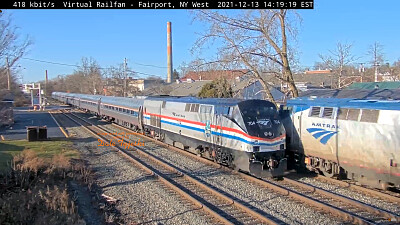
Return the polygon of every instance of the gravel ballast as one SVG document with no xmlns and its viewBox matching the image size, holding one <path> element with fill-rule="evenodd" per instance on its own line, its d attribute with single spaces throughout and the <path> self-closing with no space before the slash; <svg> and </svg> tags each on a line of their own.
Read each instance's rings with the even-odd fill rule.
<svg viewBox="0 0 400 225">
<path fill-rule="evenodd" d="M 141 170 L 136 167 L 129 161 L 114 151 L 109 147 L 102 147 L 98 146 L 98 140 L 94 138 L 86 131 L 74 124 L 69 127 L 65 125 L 69 134 L 74 137 L 74 146 L 82 153 L 81 157 L 88 161 L 89 166 L 94 173 L 96 185 L 101 188 L 104 194 L 118 200 L 115 207 L 120 213 L 119 217 L 127 224 L 131 223 L 136 224 L 212 224 L 216 222 L 208 219 L 203 211 L 172 191 L 153 177 L 147 175 Z"/>
<path fill-rule="evenodd" d="M 278 219 L 285 223 L 292 224 L 309 224 L 311 220 L 313 224 L 341 224 L 344 222 L 334 216 L 322 212 L 302 203 L 281 195 L 256 184 L 250 182 L 241 178 L 237 175 L 227 172 L 205 164 L 196 160 L 160 146 L 152 142 L 145 141 L 145 149 L 156 156 L 170 163 L 185 172 L 209 184 L 233 197 L 238 199 Z M 118 131 L 111 124 L 103 125 L 112 132 Z M 135 137 L 131 136 L 132 140 L 136 141 Z M 91 122 L 97 122 L 92 119 Z"/>
<path fill-rule="evenodd" d="M 373 206 L 377 208 L 383 209 L 398 215 L 400 215 L 400 205 L 392 202 L 386 201 L 377 197 L 372 197 L 374 196 L 364 194 L 357 191 L 347 189 L 342 187 L 338 185 L 333 184 L 319 181 L 313 178 L 308 177 L 304 177 L 297 180 L 315 186 L 331 192 L 336 193 L 341 195 L 367 204 Z"/>
</svg>

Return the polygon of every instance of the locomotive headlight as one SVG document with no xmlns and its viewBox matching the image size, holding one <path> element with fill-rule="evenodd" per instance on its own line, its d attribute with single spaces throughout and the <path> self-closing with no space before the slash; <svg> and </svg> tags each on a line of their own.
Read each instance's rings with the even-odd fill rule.
<svg viewBox="0 0 400 225">
<path fill-rule="evenodd" d="M 273 137 L 274 136 L 273 132 L 269 131 L 265 131 L 267 132 L 264 132 L 264 135 L 267 137 Z"/>
</svg>

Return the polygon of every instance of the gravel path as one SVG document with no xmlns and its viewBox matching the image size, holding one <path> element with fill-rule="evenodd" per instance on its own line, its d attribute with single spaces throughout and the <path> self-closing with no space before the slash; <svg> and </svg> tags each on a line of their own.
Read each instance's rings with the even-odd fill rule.
<svg viewBox="0 0 400 225">
<path fill-rule="evenodd" d="M 136 224 L 212 224 L 215 222 L 205 218 L 202 210 L 196 208 L 190 203 L 164 186 L 158 181 L 152 177 L 146 176 L 143 171 L 133 166 L 132 163 L 115 152 L 109 147 L 99 147 L 97 139 L 93 138 L 83 129 L 74 125 L 76 127 L 67 127 L 68 133 L 80 138 L 74 141 L 75 148 L 81 151 L 82 157 L 87 160 L 90 167 L 95 173 L 97 187 L 100 187 L 105 195 L 118 199 L 116 208 L 120 213 L 120 219 L 123 219 L 127 224 L 131 223 Z"/>
<path fill-rule="evenodd" d="M 193 175 L 220 190 L 255 207 L 285 223 L 292 224 L 341 224 L 344 222 L 334 216 L 319 211 L 302 203 L 273 192 L 259 185 L 255 184 L 243 179 L 236 175 L 204 164 L 189 157 L 177 153 L 157 145 L 150 141 L 146 141 L 145 146 L 146 150 L 155 155 L 172 164 L 187 173 Z M 104 125 L 109 129 L 115 131 L 115 128 L 110 125 Z M 90 120 L 94 122 L 97 120 Z M 133 136 L 130 137 L 135 140 Z"/>
</svg>

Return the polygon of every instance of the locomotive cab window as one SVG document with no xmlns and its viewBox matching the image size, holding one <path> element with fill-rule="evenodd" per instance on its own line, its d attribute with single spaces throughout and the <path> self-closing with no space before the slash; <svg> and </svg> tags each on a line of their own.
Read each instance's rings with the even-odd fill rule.
<svg viewBox="0 0 400 225">
<path fill-rule="evenodd" d="M 238 104 L 244 124 L 249 135 L 264 138 L 272 139 L 278 137 L 284 133 L 284 129 L 282 124 L 279 119 L 279 114 L 274 104 L 270 102 L 263 102 L 254 100 L 252 101 L 246 101 L 238 103 Z M 239 119 L 238 117 L 234 119 Z"/>
<path fill-rule="evenodd" d="M 201 105 L 200 108 L 200 113 L 204 113 L 211 114 L 212 110 L 212 106 Z"/>
</svg>

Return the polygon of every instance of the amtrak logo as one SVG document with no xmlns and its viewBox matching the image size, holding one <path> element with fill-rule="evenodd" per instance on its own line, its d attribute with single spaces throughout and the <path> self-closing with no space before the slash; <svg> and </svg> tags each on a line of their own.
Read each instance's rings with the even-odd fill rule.
<svg viewBox="0 0 400 225">
<path fill-rule="evenodd" d="M 211 124 L 210 120 L 207 120 L 205 126 L 205 130 L 204 130 L 206 137 L 210 137 L 211 135 Z"/>
<path fill-rule="evenodd" d="M 310 128 L 306 129 L 314 138 L 318 140 L 319 139 L 320 142 L 325 145 L 331 137 L 338 133 L 336 132 L 338 131 L 330 131 L 320 128 Z M 321 139 L 318 138 L 320 138 L 321 136 Z"/>
</svg>

